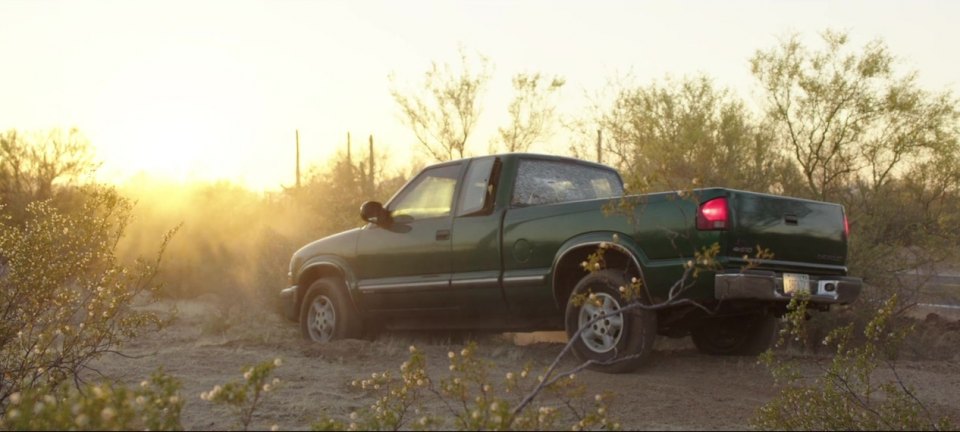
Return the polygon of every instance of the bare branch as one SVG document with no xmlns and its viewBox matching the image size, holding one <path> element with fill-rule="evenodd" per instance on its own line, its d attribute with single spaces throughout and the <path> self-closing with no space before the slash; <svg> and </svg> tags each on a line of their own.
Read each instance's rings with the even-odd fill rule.
<svg viewBox="0 0 960 432">
<path fill-rule="evenodd" d="M 426 153 L 436 160 L 448 160 L 458 157 L 464 157 L 467 144 L 481 112 L 480 99 L 491 76 L 489 61 L 481 55 L 479 61 L 480 69 L 474 73 L 471 69 L 471 62 L 465 51 L 461 48 L 459 71 L 447 63 L 440 65 L 434 62 L 426 73 L 421 91 L 403 92 L 393 82 L 391 94 L 401 110 L 401 118 L 411 130 Z"/>
</svg>

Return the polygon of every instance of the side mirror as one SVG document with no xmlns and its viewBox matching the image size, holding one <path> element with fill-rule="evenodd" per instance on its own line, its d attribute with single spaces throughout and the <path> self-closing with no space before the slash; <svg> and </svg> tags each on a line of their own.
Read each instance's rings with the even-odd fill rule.
<svg viewBox="0 0 960 432">
<path fill-rule="evenodd" d="M 390 216 L 388 211 L 384 209 L 381 203 L 376 201 L 367 201 L 361 205 L 360 214 L 361 219 L 367 222 L 379 225 L 385 225 L 390 223 Z"/>
</svg>

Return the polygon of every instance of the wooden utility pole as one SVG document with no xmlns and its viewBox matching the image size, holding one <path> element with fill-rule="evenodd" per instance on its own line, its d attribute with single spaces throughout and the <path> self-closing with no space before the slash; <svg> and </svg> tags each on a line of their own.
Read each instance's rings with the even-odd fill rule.
<svg viewBox="0 0 960 432">
<path fill-rule="evenodd" d="M 602 163 L 602 130 L 598 129 L 597 132 L 597 141 L 596 145 L 597 161 L 598 163 Z"/>
<path fill-rule="evenodd" d="M 298 129 L 295 130 L 296 146 L 296 167 L 295 171 L 296 175 L 296 188 L 300 189 L 301 185 L 300 164 L 300 150 L 299 133 Z"/>
</svg>

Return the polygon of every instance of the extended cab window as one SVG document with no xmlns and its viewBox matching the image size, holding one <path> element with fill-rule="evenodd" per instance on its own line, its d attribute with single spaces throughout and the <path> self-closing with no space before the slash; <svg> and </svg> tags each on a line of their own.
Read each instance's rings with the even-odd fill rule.
<svg viewBox="0 0 960 432">
<path fill-rule="evenodd" d="M 402 191 L 401 195 L 390 205 L 393 216 L 406 216 L 417 219 L 450 215 L 457 184 L 457 178 L 460 171 L 460 164 L 427 169 Z"/>
<path fill-rule="evenodd" d="M 567 162 L 531 159 L 520 162 L 511 204 L 515 206 L 527 206 L 551 204 L 564 202 L 616 197 L 623 194 L 622 183 L 614 171 L 596 167 Z"/>
</svg>

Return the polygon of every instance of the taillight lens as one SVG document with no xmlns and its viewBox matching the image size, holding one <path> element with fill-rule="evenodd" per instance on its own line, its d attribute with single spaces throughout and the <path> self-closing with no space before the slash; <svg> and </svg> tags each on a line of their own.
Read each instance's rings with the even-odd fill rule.
<svg viewBox="0 0 960 432">
<path fill-rule="evenodd" d="M 850 231 L 848 219 L 846 214 L 844 212 L 843 219 L 844 227 L 845 239 L 849 239 L 850 235 Z"/>
<path fill-rule="evenodd" d="M 729 212 L 726 196 L 712 199 L 701 204 L 697 216 L 697 228 L 700 230 L 723 230 L 729 228 Z"/>
</svg>

